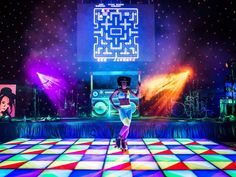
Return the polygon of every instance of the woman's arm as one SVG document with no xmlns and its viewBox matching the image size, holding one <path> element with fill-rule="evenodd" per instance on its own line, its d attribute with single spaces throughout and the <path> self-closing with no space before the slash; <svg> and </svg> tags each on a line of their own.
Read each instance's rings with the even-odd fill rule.
<svg viewBox="0 0 236 177">
<path fill-rule="evenodd" d="M 136 97 L 138 97 L 140 89 L 141 83 L 139 81 L 138 84 L 136 88 L 137 91 L 136 92 L 135 94 L 130 88 L 129 90 L 132 95 Z"/>
<path fill-rule="evenodd" d="M 113 97 L 115 97 L 119 92 L 119 91 L 117 88 L 111 95 L 109 98 L 110 101 L 112 105 L 115 109 L 119 109 L 120 107 L 114 104 L 113 99 L 112 101 Z"/>
</svg>

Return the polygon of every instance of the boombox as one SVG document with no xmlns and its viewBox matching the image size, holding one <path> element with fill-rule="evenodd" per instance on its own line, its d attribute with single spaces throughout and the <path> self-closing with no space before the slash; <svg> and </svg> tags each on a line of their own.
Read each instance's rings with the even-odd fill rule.
<svg viewBox="0 0 236 177">
<path fill-rule="evenodd" d="M 92 110 L 92 117 L 118 117 L 119 115 L 118 111 L 117 110 L 113 108 L 112 104 L 110 102 L 109 98 L 111 94 L 112 94 L 114 90 L 108 89 L 94 89 L 91 94 Z M 132 109 L 133 117 L 138 117 L 139 115 L 139 98 L 134 96 L 130 95 L 130 102 Z M 115 97 L 114 96 L 113 101 L 116 105 L 119 105 L 119 101 L 117 97 Z"/>
</svg>

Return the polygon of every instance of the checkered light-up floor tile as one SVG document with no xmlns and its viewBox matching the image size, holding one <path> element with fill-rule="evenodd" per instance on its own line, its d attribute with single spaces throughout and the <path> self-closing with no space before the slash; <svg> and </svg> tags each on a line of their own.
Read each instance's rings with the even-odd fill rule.
<svg viewBox="0 0 236 177">
<path fill-rule="evenodd" d="M 0 176 L 39 176 L 43 177 L 50 176 L 56 176 L 65 177 L 69 176 L 82 177 L 133 177 L 146 177 L 163 176 L 194 177 L 198 176 L 202 177 L 211 176 L 236 176 L 236 151 L 232 150 L 225 146 L 216 143 L 206 139 L 128 139 L 128 151 L 124 152 L 114 147 L 113 139 L 87 139 L 83 138 L 79 139 L 24 139 L 20 138 L 0 145 Z"/>
</svg>

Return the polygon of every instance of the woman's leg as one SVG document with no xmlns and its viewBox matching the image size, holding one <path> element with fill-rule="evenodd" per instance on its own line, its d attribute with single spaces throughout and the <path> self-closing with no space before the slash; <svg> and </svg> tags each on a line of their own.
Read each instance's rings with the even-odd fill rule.
<svg viewBox="0 0 236 177">
<path fill-rule="evenodd" d="M 126 139 L 128 137 L 129 133 L 130 126 L 132 117 L 132 111 L 130 107 L 126 112 L 126 117 L 127 115 L 128 121 L 127 128 L 122 137 L 124 139 Z"/>
<path fill-rule="evenodd" d="M 122 139 L 126 139 L 128 137 L 129 131 L 129 126 L 127 130 L 124 134 L 123 133 Z"/>
<path fill-rule="evenodd" d="M 124 136 L 125 135 L 126 135 L 129 128 L 130 122 L 129 118 L 127 114 L 127 108 L 121 108 L 119 111 L 120 118 L 121 122 L 122 120 L 123 126 L 120 131 L 119 135 L 123 140 Z"/>
<path fill-rule="evenodd" d="M 121 108 L 119 111 L 120 118 L 123 124 L 123 126 L 120 131 L 119 136 L 116 140 L 116 146 L 119 147 L 120 147 L 121 144 L 122 149 L 123 150 L 121 151 L 126 150 L 127 146 L 127 144 L 126 139 L 129 133 L 129 129 L 131 121 L 132 115 L 132 113 L 131 108 Z"/>
<path fill-rule="evenodd" d="M 128 130 L 129 128 L 129 126 L 123 125 L 123 127 L 121 129 L 119 134 L 122 139 L 123 137 Z"/>
</svg>

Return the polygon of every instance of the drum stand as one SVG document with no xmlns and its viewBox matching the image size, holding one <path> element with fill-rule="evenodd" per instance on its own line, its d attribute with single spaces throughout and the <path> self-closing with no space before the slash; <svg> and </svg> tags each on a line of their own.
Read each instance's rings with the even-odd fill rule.
<svg viewBox="0 0 236 177">
<path fill-rule="evenodd" d="M 232 82 L 232 115 L 231 116 L 233 117 L 231 117 L 234 121 L 235 119 L 235 107 L 234 103 L 235 105 L 234 91 L 234 82 L 235 84 L 234 79 L 234 72 L 235 62 L 232 62 L 231 64 L 231 68 Z"/>
</svg>

